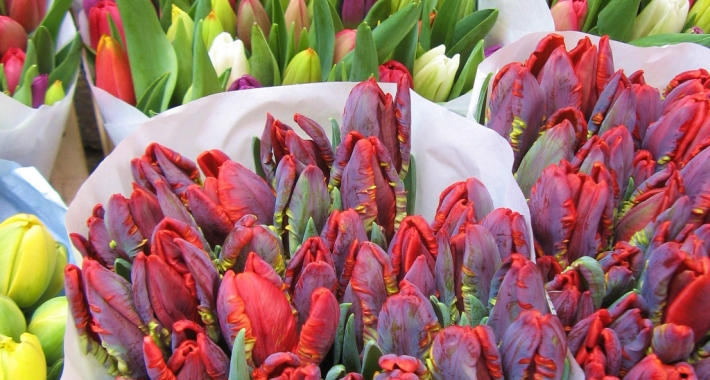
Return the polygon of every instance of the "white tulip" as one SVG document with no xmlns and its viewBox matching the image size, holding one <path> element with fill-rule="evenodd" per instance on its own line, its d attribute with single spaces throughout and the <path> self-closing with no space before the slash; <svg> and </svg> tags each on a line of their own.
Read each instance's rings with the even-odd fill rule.
<svg viewBox="0 0 710 380">
<path fill-rule="evenodd" d="M 648 36 L 671 33 L 677 33 L 681 32 L 689 12 L 689 4 L 688 0 L 652 0 L 642 11 L 636 18 L 634 24 L 631 36 L 631 40 L 633 40 Z"/>
<path fill-rule="evenodd" d="M 415 91 L 425 98 L 435 102 L 442 102 L 446 100 L 451 90 L 460 61 L 460 56 L 457 54 L 450 58 L 445 55 L 445 46 L 441 45 L 423 54 L 415 60 L 413 74 L 413 86 Z"/>
<path fill-rule="evenodd" d="M 221 76 L 228 68 L 232 68 L 229 80 L 227 84 L 227 88 L 237 79 L 246 74 L 250 73 L 249 63 L 247 59 L 243 42 L 239 39 L 233 40 L 229 33 L 225 32 L 218 35 L 213 41 L 208 54 L 218 76 Z"/>
</svg>

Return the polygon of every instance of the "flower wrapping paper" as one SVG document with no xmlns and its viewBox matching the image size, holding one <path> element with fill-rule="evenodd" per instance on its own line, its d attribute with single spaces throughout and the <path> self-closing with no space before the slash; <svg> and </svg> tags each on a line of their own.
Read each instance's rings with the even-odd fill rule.
<svg viewBox="0 0 710 380">
<path fill-rule="evenodd" d="M 76 79 L 75 77 L 72 83 L 68 85 L 65 98 L 52 106 L 42 105 L 39 109 L 34 109 L 19 102 L 4 93 L 0 93 L 0 148 L 0 159 L 4 159 L 17 162 L 24 166 L 35 166 L 45 178 L 49 178 L 53 168 L 65 128 L 66 122 L 73 103 Z M 57 44 L 57 51 L 71 42 L 77 30 L 71 16 L 67 13 L 60 28 Z"/>
<path fill-rule="evenodd" d="M 100 165 L 79 190 L 67 213 L 66 221 L 68 232 L 87 233 L 85 222 L 95 204 L 107 202 L 111 194 L 120 193 L 129 196 L 131 189 L 130 159 L 141 156 L 150 142 L 158 142 L 193 160 L 204 150 L 219 148 L 234 160 L 253 170 L 254 166 L 251 144 L 253 136 L 260 136 L 264 128 L 267 112 L 291 126 L 294 113 L 301 113 L 317 121 L 328 131 L 331 117 L 341 122 L 346 98 L 355 83 L 319 83 L 314 84 L 265 88 L 217 94 L 168 111 L 149 120 L 138 127 L 136 132 L 124 139 Z M 526 201 L 510 171 L 513 159 L 512 151 L 507 143 L 498 134 L 426 100 L 412 92 L 412 153 L 417 159 L 417 193 L 415 211 L 431 221 L 438 204 L 441 191 L 454 182 L 474 176 L 481 180 L 489 190 L 495 207 L 507 207 L 520 213 L 529 221 L 530 217 Z M 65 339 L 65 363 L 63 379 L 111 379 L 95 359 L 82 355 L 73 321 L 68 321 Z M 396 93 L 395 84 L 380 84 L 385 92 Z M 81 256 L 74 250 L 74 258 L 80 264 Z"/>
<path fill-rule="evenodd" d="M 663 92 L 671 79 L 681 72 L 703 68 L 710 69 L 710 49 L 693 43 L 684 43 L 659 47 L 639 47 L 616 41 L 610 40 L 615 70 L 624 69 L 625 74 L 629 75 L 638 70 L 644 70 L 644 77 L 647 83 Z M 546 32 L 528 34 L 515 42 L 505 46 L 483 61 L 478 67 L 472 93 L 477 95 L 471 97 L 468 110 L 467 117 L 473 120 L 478 107 L 479 95 L 486 77 L 490 73 L 496 73 L 506 65 L 512 62 L 525 62 L 535 49 L 539 41 L 549 34 Z M 568 51 L 575 47 L 580 39 L 588 36 L 593 44 L 598 46 L 598 42 L 601 37 L 579 32 L 554 32 L 565 37 L 565 44 Z M 491 88 L 486 89 L 489 95 Z"/>
</svg>

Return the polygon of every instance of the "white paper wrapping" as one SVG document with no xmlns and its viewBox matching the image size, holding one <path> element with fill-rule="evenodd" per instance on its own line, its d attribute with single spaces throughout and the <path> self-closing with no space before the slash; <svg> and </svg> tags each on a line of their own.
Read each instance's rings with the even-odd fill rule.
<svg viewBox="0 0 710 380">
<path fill-rule="evenodd" d="M 0 92 L 0 147 L 0 159 L 4 159 L 17 162 L 24 166 L 35 166 L 45 178 L 49 178 L 57 155 L 67 119 L 72 105 L 76 79 L 69 83 L 65 83 L 66 95 L 64 99 L 51 106 L 42 105 L 37 110 L 25 105 Z M 62 24 L 56 45 L 58 50 L 71 42 L 76 32 L 76 28 L 70 15 L 66 15 Z"/>
<path fill-rule="evenodd" d="M 329 117 L 341 121 L 345 101 L 354 83 L 321 83 L 307 85 L 275 87 L 217 94 L 166 112 L 151 119 L 138 127 L 135 133 L 124 139 L 87 180 L 79 190 L 67 213 L 67 228 L 69 232 L 87 233 L 85 222 L 95 204 L 107 202 L 111 194 L 120 193 L 129 197 L 131 190 L 130 160 L 143 154 L 147 145 L 152 142 L 158 142 L 193 160 L 203 151 L 218 148 L 248 168 L 254 169 L 251 146 L 252 137 L 262 135 L 267 112 L 300 130 L 292 121 L 294 113 L 301 113 L 317 121 L 330 133 Z M 441 191 L 453 183 L 474 176 L 487 186 L 496 207 L 508 207 L 522 214 L 529 221 L 529 211 L 523 196 L 510 172 L 513 156 L 508 144 L 494 132 L 451 112 L 412 93 L 412 151 L 417 163 L 417 196 L 415 211 L 432 221 Z M 110 379 L 94 358 L 82 355 L 79 350 L 77 333 L 72 320 L 68 322 L 65 344 L 65 363 L 63 379 Z M 382 88 L 391 93 L 396 92 L 394 84 L 384 84 Z M 76 262 L 82 262 L 78 252 L 74 251 Z"/>
<path fill-rule="evenodd" d="M 493 29 L 486 38 L 486 46 L 499 45 L 506 45 L 529 33 L 554 30 L 554 24 L 548 7 L 545 0 L 527 0 L 523 1 L 497 0 L 478 0 L 479 9 L 497 8 L 499 12 L 498 19 Z M 92 85 L 90 86 L 104 122 L 104 126 L 112 142 L 117 144 L 137 129 L 140 124 L 150 119 L 134 107 Z M 468 93 L 446 104 L 445 107 L 461 115 L 465 115 L 472 96 Z M 89 42 L 88 21 L 84 12 L 80 12 L 78 19 L 79 29 L 85 42 Z M 91 75 L 87 75 L 88 82 L 92 84 Z"/>
<path fill-rule="evenodd" d="M 638 47 L 611 40 L 610 44 L 612 51 L 615 70 L 624 69 L 625 74 L 629 75 L 638 70 L 644 70 L 644 76 L 646 83 L 663 91 L 671 79 L 681 72 L 703 68 L 710 69 L 710 49 L 694 43 L 684 43 L 659 47 Z M 496 73 L 507 64 L 513 62 L 524 62 L 535 49 L 539 41 L 543 39 L 548 33 L 533 33 L 499 50 L 483 61 L 478 68 L 472 93 L 477 95 L 472 97 L 467 115 L 468 119 L 474 119 L 474 115 L 478 106 L 478 98 L 484 81 L 488 73 Z M 565 37 L 566 50 L 570 50 L 578 44 L 576 43 L 587 35 L 596 46 L 600 37 L 579 32 L 555 32 Z"/>
</svg>

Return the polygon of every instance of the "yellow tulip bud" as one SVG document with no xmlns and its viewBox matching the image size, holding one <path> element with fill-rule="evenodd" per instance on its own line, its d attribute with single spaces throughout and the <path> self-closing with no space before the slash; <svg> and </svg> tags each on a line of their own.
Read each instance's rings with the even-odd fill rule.
<svg viewBox="0 0 710 380">
<path fill-rule="evenodd" d="M 7 379 L 23 379 L 46 380 L 46 376 L 47 368 L 45 362 L 45 357 L 39 341 L 37 337 L 28 333 L 23 333 L 20 337 L 21 343 L 14 342 L 12 338 L 4 336 L 0 336 L 0 378 Z"/>
</svg>

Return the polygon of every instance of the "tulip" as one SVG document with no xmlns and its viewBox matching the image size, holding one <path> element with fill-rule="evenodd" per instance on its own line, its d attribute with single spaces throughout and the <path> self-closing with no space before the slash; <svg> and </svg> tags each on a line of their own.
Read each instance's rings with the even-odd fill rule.
<svg viewBox="0 0 710 380">
<path fill-rule="evenodd" d="M 595 259 L 588 257 L 582 257 L 572 263 L 567 269 L 545 285 L 546 290 L 563 326 L 568 330 L 578 322 L 600 308 L 606 292 L 604 272 L 600 265 Z"/>
<path fill-rule="evenodd" d="M 408 355 L 402 355 L 388 354 L 380 357 L 378 363 L 383 372 L 375 376 L 373 380 L 428 379 L 430 374 L 423 362 L 416 358 Z"/>
<path fill-rule="evenodd" d="M 90 40 L 92 49 L 96 50 L 100 40 L 104 35 L 112 35 L 108 18 L 110 17 L 116 26 L 120 34 L 124 48 L 126 45 L 124 30 L 118 8 L 114 1 L 102 0 L 95 6 L 91 10 L 89 14 L 89 18 Z"/>
<path fill-rule="evenodd" d="M 300 114 L 295 114 L 294 119 L 312 140 L 306 140 L 302 138 L 290 127 L 273 118 L 270 114 L 267 114 L 267 121 L 261 137 L 260 148 L 261 165 L 269 182 L 274 183 L 277 166 L 286 155 L 291 154 L 297 160 L 299 165 L 316 165 L 322 170 L 327 179 L 334 159 L 334 152 L 329 140 L 323 128 L 316 122 Z"/>
<path fill-rule="evenodd" d="M 294 46 L 298 46 L 301 33 L 303 29 L 310 30 L 311 21 L 308 14 L 308 9 L 304 0 L 290 0 L 284 14 L 287 29 L 291 30 L 292 27 L 293 29 Z"/>
<path fill-rule="evenodd" d="M 241 220 L 237 221 L 233 229 L 226 238 L 219 257 L 218 266 L 221 270 L 225 271 L 231 268 L 238 272 L 242 272 L 249 252 L 254 252 L 273 267 L 275 271 L 281 274 L 285 269 L 285 264 L 283 258 L 283 249 L 280 238 L 275 232 L 266 226 L 262 225 L 256 225 L 256 218 L 252 215 L 246 215 Z"/>
<path fill-rule="evenodd" d="M 313 83 L 321 81 L 321 73 L 320 60 L 315 50 L 308 48 L 295 55 L 284 71 L 283 85 L 296 84 Z"/>
<path fill-rule="evenodd" d="M 237 19 L 234 8 L 228 0 L 211 0 L 213 10 L 216 16 L 219 20 L 222 27 L 225 32 L 229 33 L 232 37 L 236 36 L 237 32 Z"/>
<path fill-rule="evenodd" d="M 217 178 L 205 179 L 205 187 L 203 188 L 195 184 L 189 186 L 186 193 L 187 203 L 191 211 L 196 224 L 199 226 L 207 241 L 213 246 L 223 246 L 227 236 L 232 229 L 233 225 L 219 201 L 216 187 Z"/>
<path fill-rule="evenodd" d="M 178 7 L 173 4 L 171 14 L 171 24 L 166 33 L 168 39 L 171 43 L 174 41 L 178 26 L 182 26 L 190 44 L 192 44 L 192 40 L 194 32 L 194 23 L 188 14 Z"/>
<path fill-rule="evenodd" d="M 451 185 L 442 191 L 432 226 L 433 233 L 437 233 L 442 229 L 447 232 L 447 235 L 451 236 L 458 232 L 458 226 L 461 225 L 460 219 L 463 213 L 471 214 L 472 219 L 468 222 L 475 223 L 482 219 L 493 210 L 493 202 L 484 184 L 479 180 L 475 178 L 470 178 L 465 181 L 458 182 Z"/>
<path fill-rule="evenodd" d="M 434 337 L 441 328 L 430 302 L 414 285 L 405 280 L 400 285 L 400 292 L 396 295 L 390 296 L 383 305 L 378 317 L 377 334 L 377 343 L 384 353 L 399 355 L 406 355 L 425 360 Z"/>
<path fill-rule="evenodd" d="M 696 374 L 692 366 L 687 363 L 683 362 L 676 363 L 672 365 L 662 363 L 662 361 L 654 354 L 650 354 L 641 361 L 628 372 L 624 378 L 631 380 L 637 380 L 655 378 L 680 378 L 697 379 Z"/>
<path fill-rule="evenodd" d="M 695 345 L 694 333 L 690 327 L 669 323 L 654 327 L 653 333 L 652 344 L 651 348 L 654 354 L 665 363 L 672 363 L 687 359 L 693 350 Z"/>
<path fill-rule="evenodd" d="M 46 379 L 47 371 L 44 354 L 43 354 L 40 342 L 36 336 L 28 333 L 23 333 L 20 338 L 20 343 L 14 342 L 12 337 L 0 336 L 0 375 L 8 379 L 24 379 L 29 378 L 41 380 Z"/>
<path fill-rule="evenodd" d="M 433 378 L 437 380 L 462 380 L 474 378 L 482 378 L 503 379 L 501 358 L 492 329 L 484 325 L 473 328 L 469 326 L 461 326 L 452 325 L 440 331 L 434 338 L 430 354 L 431 360 L 427 362 Z"/>
<path fill-rule="evenodd" d="M 212 46 L 209 50 L 209 55 L 218 76 L 221 76 L 228 68 L 232 69 L 227 85 L 227 89 L 239 78 L 250 73 L 250 67 L 246 55 L 243 42 L 239 39 L 233 40 L 229 33 L 223 32 L 216 37 L 212 42 Z"/>
<path fill-rule="evenodd" d="M 608 37 L 603 37 L 599 43 L 602 56 L 598 54 L 597 48 L 587 36 L 583 39 L 579 40 L 577 46 L 570 51 L 569 55 L 573 65 L 575 74 L 580 81 L 581 89 L 581 110 L 586 120 L 590 119 L 593 108 L 597 102 L 598 96 L 606 82 L 601 83 L 602 88 L 598 88 L 597 76 L 598 72 L 603 78 L 606 74 L 605 70 L 609 70 L 613 71 L 613 62 L 610 68 L 608 64 L 611 59 L 610 51 L 608 57 L 604 48 L 608 45 L 607 41 Z"/>
<path fill-rule="evenodd" d="M 460 56 L 457 54 L 450 58 L 444 54 L 446 48 L 443 44 L 428 51 L 415 60 L 413 71 L 413 89 L 420 95 L 429 100 L 436 102 L 442 102 L 446 100 L 453 85 L 454 79 L 459 66 Z"/>
<path fill-rule="evenodd" d="M 333 65 L 339 63 L 349 52 L 353 50 L 355 46 L 356 36 L 356 29 L 344 29 L 335 34 L 335 44 L 333 60 Z"/>
<path fill-rule="evenodd" d="M 399 176 L 403 179 L 406 175 L 409 166 L 411 142 L 411 106 L 408 82 L 403 78 L 398 82 L 397 93 L 393 101 L 391 94 L 385 94 L 373 78 L 358 84 L 351 91 L 346 102 L 341 129 L 341 135 L 345 136 L 352 131 L 357 131 L 365 137 L 375 136 L 384 144 L 392 159 Z"/>
<path fill-rule="evenodd" d="M 0 244 L 3 248 L 3 261 L 14 264 L 5 267 L 0 273 L 0 293 L 13 299 L 20 308 L 28 308 L 44 297 L 51 298 L 61 289 L 61 279 L 66 257 L 62 257 L 53 238 L 47 229 L 37 217 L 27 214 L 18 214 L 0 223 Z M 60 281 L 57 289 L 56 280 Z M 57 270 L 57 265 L 63 266 Z"/>
<path fill-rule="evenodd" d="M 131 105 L 135 105 L 136 101 L 128 58 L 118 42 L 108 35 L 101 37 L 97 50 L 96 63 L 96 86 L 106 91 L 116 97 Z"/>
<path fill-rule="evenodd" d="M 195 162 L 182 156 L 176 152 L 166 147 L 156 143 L 152 143 L 147 146 L 144 155 L 140 158 L 136 158 L 131 161 L 131 169 L 134 180 L 140 187 L 148 192 L 157 193 L 157 182 L 161 181 L 169 185 L 168 190 L 181 198 L 181 200 L 185 198 L 185 193 L 190 185 L 199 182 L 199 171 Z"/>
<path fill-rule="evenodd" d="M 66 324 L 68 305 L 67 298 L 63 296 L 51 299 L 43 304 L 37 309 L 34 312 L 27 328 L 28 332 L 38 337 L 46 359 L 47 366 L 50 366 L 60 359 L 64 357 L 64 351 L 63 347 Z"/>
<path fill-rule="evenodd" d="M 525 377 L 557 379 L 562 378 L 565 368 L 564 362 L 567 350 L 567 341 L 563 327 L 559 320 L 550 314 L 543 315 L 538 310 L 527 310 L 521 312 L 517 319 L 512 323 L 502 339 L 500 350 L 502 357 L 503 371 L 506 378 L 525 378 Z"/>
<path fill-rule="evenodd" d="M 518 63 L 512 63 L 502 68 L 496 75 L 493 82 L 489 108 L 486 112 L 488 121 L 487 127 L 495 131 L 510 143 L 513 149 L 515 158 L 513 170 L 517 170 L 519 163 L 538 136 L 543 121 L 544 103 L 544 94 L 538 82 L 529 69 Z M 515 87 L 520 91 L 511 91 Z"/>
<path fill-rule="evenodd" d="M 9 48 L 0 60 L 0 64 L 4 65 L 4 74 L 8 87 L 7 89 L 12 96 L 18 87 L 22 73 L 25 57 L 25 53 L 21 50 L 17 48 Z"/>
<path fill-rule="evenodd" d="M 524 218 L 521 214 L 506 208 L 498 208 L 487 214 L 479 223 L 484 227 L 494 236 L 502 262 L 509 258 L 512 253 L 518 253 L 526 257 L 530 257 L 531 252 L 528 233 L 528 228 Z"/>
<path fill-rule="evenodd" d="M 328 250 L 332 252 L 333 261 L 339 281 L 339 296 L 344 292 L 350 280 L 354 263 L 354 261 L 348 261 L 348 257 L 354 258 L 350 253 L 358 249 L 360 243 L 368 240 L 364 227 L 360 222 L 359 216 L 355 210 L 348 209 L 342 212 L 337 210 L 333 210 L 321 232 L 321 237 Z"/>
<path fill-rule="evenodd" d="M 375 137 L 364 138 L 360 133 L 354 131 L 347 134 L 337 150 L 330 178 L 329 189 L 338 188 L 343 195 L 342 203 L 344 209 L 351 208 L 357 210 L 367 230 L 371 228 L 373 222 L 384 228 L 385 236 L 390 240 L 406 213 L 406 198 L 402 182 L 396 172 L 390 156 L 383 144 Z"/>
<path fill-rule="evenodd" d="M 487 58 L 497 51 L 501 49 L 503 47 L 500 45 L 494 45 L 484 48 L 484 57 Z"/>
<path fill-rule="evenodd" d="M 213 10 L 204 18 L 202 28 L 202 35 L 205 46 L 208 50 L 210 49 L 213 41 L 221 34 L 226 31 L 225 30 L 216 14 L 214 10 Z"/>
<path fill-rule="evenodd" d="M 40 24 L 44 18 L 47 11 L 47 2 L 42 0 L 5 0 L 5 7 L 8 16 L 18 22 L 24 28 L 27 33 L 33 32 Z"/>
<path fill-rule="evenodd" d="M 398 231 L 395 233 L 389 246 L 388 254 L 393 265 L 393 269 L 399 281 L 409 276 L 410 269 L 414 268 L 415 262 L 419 257 L 423 257 L 425 265 L 423 269 L 428 269 L 428 271 L 420 272 L 415 276 L 411 276 L 410 282 L 418 281 L 421 277 L 426 276 L 430 277 L 432 285 L 434 281 L 434 268 L 436 259 L 438 252 L 438 246 L 437 241 L 427 222 L 420 216 L 407 216 L 403 220 Z M 420 291 L 426 294 L 431 294 L 430 292 L 420 287 Z"/>
<path fill-rule="evenodd" d="M 251 377 L 255 380 L 279 379 L 288 380 L 321 380 L 321 375 L 320 368 L 312 364 L 305 364 L 294 354 L 287 352 L 278 352 L 269 356 L 261 366 L 252 372 Z"/>
<path fill-rule="evenodd" d="M 273 213 L 275 202 L 275 196 L 273 191 L 263 179 L 236 162 L 230 161 L 226 161 L 222 166 L 219 172 L 218 183 L 218 188 L 219 200 L 228 216 L 232 222 L 236 222 L 246 215 L 251 214 L 255 215 L 259 222 L 267 225 L 273 223 Z"/>
<path fill-rule="evenodd" d="M 607 287 L 606 294 L 604 298 L 603 305 L 608 305 L 632 289 L 635 282 L 635 280 L 639 278 L 644 265 L 643 256 L 643 252 L 638 248 L 624 241 L 620 241 L 614 246 L 614 250 L 601 253 L 597 258 L 605 275 Z"/>
<path fill-rule="evenodd" d="M 631 33 L 630 40 L 634 40 L 643 37 L 661 34 L 681 32 L 689 11 L 689 2 L 685 0 L 651 0 L 636 18 Z"/>
<path fill-rule="evenodd" d="M 20 335 L 25 332 L 27 326 L 25 318 L 22 312 L 12 299 L 4 295 L 0 295 L 0 318 L 2 318 L 2 324 L 0 324 L 0 335 L 9 337 L 15 341 L 20 341 Z"/>
<path fill-rule="evenodd" d="M 356 29 L 358 26 L 364 19 L 367 14 L 374 4 L 376 0 L 348 0 L 343 2 L 341 15 L 342 15 L 343 24 L 345 28 Z"/>
<path fill-rule="evenodd" d="M 32 108 L 39 108 L 43 103 L 44 105 L 48 86 L 48 74 L 42 74 L 34 78 L 31 86 L 32 94 Z"/>
<path fill-rule="evenodd" d="M 710 31 L 710 3 L 706 0 L 698 0 L 693 4 L 688 15 L 688 19 L 695 19 L 693 25 L 700 28 L 703 31 Z"/>
<path fill-rule="evenodd" d="M 0 57 L 4 56 L 7 51 L 11 48 L 16 48 L 25 51 L 27 46 L 27 35 L 21 24 L 7 16 L 0 15 L 0 35 L 3 35 L 0 39 Z"/>
<path fill-rule="evenodd" d="M 560 31 L 577 31 L 581 30 L 586 20 L 588 5 L 586 0 L 559 0 L 550 9 L 555 25 L 555 30 Z"/>
<path fill-rule="evenodd" d="M 549 308 L 546 300 L 542 274 L 535 264 L 525 257 L 518 254 L 512 254 L 510 258 L 504 262 L 495 273 L 490 288 L 490 296 L 488 302 L 490 313 L 488 322 L 499 341 L 504 337 L 509 328 L 523 311 L 533 309 L 545 314 L 549 314 Z"/>
<path fill-rule="evenodd" d="M 413 82 L 412 77 L 408 70 L 405 66 L 398 62 L 393 60 L 390 60 L 379 66 L 379 81 L 381 82 L 398 83 L 401 77 L 406 77 L 411 88 Z"/>
<path fill-rule="evenodd" d="M 568 107 L 580 109 L 582 105 L 582 89 L 579 78 L 576 75 L 571 57 L 566 51 L 564 46 L 558 46 L 550 55 L 537 77 L 540 84 L 540 88 L 545 95 L 544 100 L 544 116 L 549 117 L 557 110 Z"/>
<path fill-rule="evenodd" d="M 237 31 L 238 38 L 242 40 L 247 50 L 251 51 L 251 40 L 252 26 L 256 23 L 259 27 L 264 35 L 265 36 L 269 36 L 271 25 L 269 18 L 265 10 L 260 1 L 256 0 L 242 0 L 239 4 L 238 12 Z"/>
<path fill-rule="evenodd" d="M 246 74 L 236 80 L 228 87 L 228 91 L 236 91 L 263 87 L 261 83 L 255 78 L 250 75 Z"/>
</svg>

